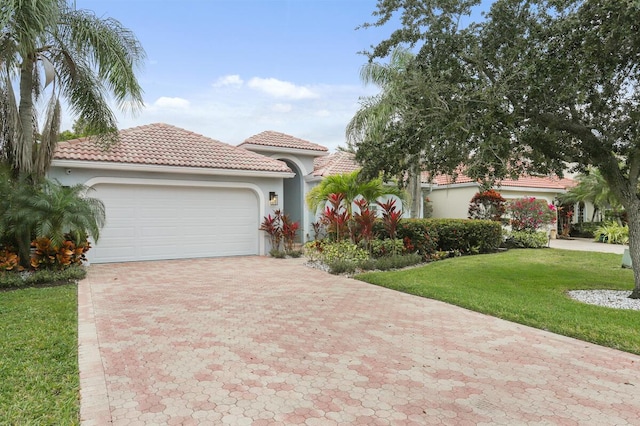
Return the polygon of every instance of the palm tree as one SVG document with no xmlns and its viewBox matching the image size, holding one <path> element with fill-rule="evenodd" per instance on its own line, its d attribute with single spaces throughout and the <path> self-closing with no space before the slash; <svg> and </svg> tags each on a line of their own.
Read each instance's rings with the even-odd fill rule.
<svg viewBox="0 0 640 426">
<path fill-rule="evenodd" d="M 391 52 L 389 64 L 381 64 L 373 62 L 367 63 L 361 70 L 360 77 L 365 85 L 373 84 L 381 88 L 381 93 L 361 99 L 361 107 L 348 124 L 346 131 L 347 141 L 351 148 L 357 148 L 358 144 L 366 140 L 381 140 L 385 138 L 391 125 L 402 121 L 403 100 L 401 96 L 401 83 L 408 70 L 408 68 L 414 59 L 414 55 L 406 49 L 398 48 Z M 420 203 L 422 198 L 419 159 L 408 159 L 408 175 L 409 191 L 411 195 L 411 217 L 419 217 Z"/>
<path fill-rule="evenodd" d="M 591 167 L 583 174 L 578 175 L 576 179 L 579 183 L 570 189 L 565 193 L 558 197 L 561 202 L 565 204 L 574 204 L 578 202 L 591 202 L 595 207 L 592 218 L 592 222 L 598 210 L 612 209 L 615 212 L 620 212 L 623 208 L 621 204 L 611 191 L 609 186 L 598 169 Z"/>
<path fill-rule="evenodd" d="M 16 246 L 22 266 L 28 267 L 30 255 L 29 250 L 32 239 L 36 237 L 48 237 L 53 247 L 60 247 L 69 234 L 76 244 L 84 242 L 90 235 L 96 242 L 99 238 L 101 229 L 105 222 L 105 211 L 103 203 L 97 199 L 85 196 L 89 189 L 83 185 L 67 187 L 55 181 L 46 181 L 35 186 L 9 180 L 1 177 L 0 188 L 0 234 L 2 238 L 0 245 Z"/>
<path fill-rule="evenodd" d="M 381 178 L 366 180 L 362 179 L 360 171 L 356 170 L 354 172 L 329 176 L 323 179 L 320 184 L 310 190 L 306 197 L 306 201 L 309 208 L 312 212 L 317 212 L 319 208 L 324 208 L 325 203 L 331 194 L 342 194 L 343 198 L 343 204 L 350 218 L 353 213 L 353 203 L 359 197 L 364 198 L 368 203 L 372 203 L 382 197 L 390 195 L 396 196 L 402 200 L 406 200 L 406 194 L 401 190 L 396 187 L 385 185 Z"/>
<path fill-rule="evenodd" d="M 66 0 L 4 0 L 0 10 L 0 150 L 0 157 L 10 164 L 14 177 L 25 176 L 32 182 L 41 181 L 49 167 L 59 132 L 61 111 L 60 98 L 64 98 L 72 112 L 85 119 L 92 134 L 101 134 L 99 140 L 106 148 L 117 139 L 117 122 L 105 96 L 111 95 L 119 107 L 137 110 L 143 106 L 142 91 L 133 72 L 146 55 L 133 33 L 113 18 L 101 19 L 90 11 L 74 9 Z M 35 106 L 46 94 L 48 98 L 43 118 L 39 119 Z"/>
</svg>

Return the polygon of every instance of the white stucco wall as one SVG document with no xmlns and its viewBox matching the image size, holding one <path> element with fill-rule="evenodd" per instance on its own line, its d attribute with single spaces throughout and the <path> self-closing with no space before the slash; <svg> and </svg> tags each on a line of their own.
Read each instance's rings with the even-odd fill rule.
<svg viewBox="0 0 640 426">
<path fill-rule="evenodd" d="M 57 180 L 64 185 L 87 184 L 91 185 L 107 181 L 116 181 L 122 183 L 132 182 L 151 181 L 156 185 L 161 185 L 164 181 L 170 186 L 175 186 L 176 182 L 184 181 L 187 187 L 192 182 L 205 185 L 208 183 L 215 187 L 246 188 L 254 191 L 262 204 L 256 214 L 260 215 L 259 219 L 260 223 L 265 215 L 272 214 L 277 209 L 282 209 L 283 178 L 279 177 L 210 175 L 197 173 L 147 172 L 141 170 L 133 171 L 90 168 L 85 166 L 77 167 L 66 164 L 57 166 L 55 161 L 48 173 L 49 177 Z M 279 204 L 274 206 L 269 204 L 269 192 L 274 192 L 279 195 L 278 200 Z M 261 231 L 262 237 L 260 243 L 262 255 L 267 249 L 267 236 Z"/>
</svg>

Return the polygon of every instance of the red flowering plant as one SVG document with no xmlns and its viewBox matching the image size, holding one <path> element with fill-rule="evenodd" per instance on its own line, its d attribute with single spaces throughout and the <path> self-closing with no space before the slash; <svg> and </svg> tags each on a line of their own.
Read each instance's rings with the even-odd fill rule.
<svg viewBox="0 0 640 426">
<path fill-rule="evenodd" d="M 287 254 L 294 256 L 297 254 L 293 249 L 295 238 L 299 229 L 299 223 L 291 221 L 289 217 L 280 210 L 276 210 L 273 216 L 269 215 L 263 218 L 263 221 L 259 229 L 265 231 L 268 235 L 271 247 L 270 253 L 275 257 L 283 257 Z M 279 249 L 282 243 L 284 246 L 284 253 Z"/>
<path fill-rule="evenodd" d="M 502 218 L 506 211 L 505 200 L 498 191 L 492 189 L 485 191 L 476 193 L 471 200 L 468 211 L 468 218 L 473 219 L 493 220 L 492 221 L 502 222 Z"/>
<path fill-rule="evenodd" d="M 295 240 L 299 227 L 299 223 L 291 221 L 288 215 L 282 213 L 280 217 L 281 222 L 282 236 L 285 252 L 289 253 L 293 252 L 293 247 Z"/>
<path fill-rule="evenodd" d="M 344 194 L 340 193 L 334 193 L 329 195 L 327 200 L 329 204 L 322 213 L 321 222 L 327 226 L 327 232 L 330 238 L 332 238 L 336 241 L 341 241 L 348 233 L 348 224 L 351 218 L 351 216 L 343 205 Z"/>
<path fill-rule="evenodd" d="M 364 198 L 360 198 L 353 203 L 358 207 L 359 211 L 353 214 L 354 225 L 351 229 L 351 237 L 353 242 L 358 244 L 361 240 L 367 248 L 370 249 L 372 240 L 374 237 L 374 233 L 373 229 L 376 218 L 376 212 L 370 208 L 368 201 Z"/>
<path fill-rule="evenodd" d="M 277 210 L 274 212 L 275 216 L 268 215 L 263 218 L 263 221 L 259 229 L 266 232 L 269 238 L 270 245 L 272 250 L 279 250 L 282 238 L 282 231 L 279 217 L 280 213 L 280 210 Z"/>
<path fill-rule="evenodd" d="M 395 239 L 397 236 L 397 228 L 399 223 L 402 216 L 402 211 L 397 209 L 395 199 L 390 199 L 385 202 L 378 202 L 378 204 L 382 209 L 382 216 L 384 227 L 388 234 L 390 239 Z"/>
<path fill-rule="evenodd" d="M 511 216 L 511 222 L 512 230 L 517 231 L 527 231 L 534 232 L 544 226 L 554 224 L 556 221 L 557 208 L 552 204 L 548 204 L 545 200 L 537 199 L 534 197 L 526 197 L 519 199 L 511 200 L 508 204 L 508 209 Z"/>
</svg>

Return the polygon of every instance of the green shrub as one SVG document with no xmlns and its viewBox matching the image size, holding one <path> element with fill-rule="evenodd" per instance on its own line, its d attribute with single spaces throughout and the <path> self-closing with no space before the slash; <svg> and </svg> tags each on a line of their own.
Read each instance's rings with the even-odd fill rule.
<svg viewBox="0 0 640 426">
<path fill-rule="evenodd" d="M 76 282 L 86 277 L 86 272 L 85 267 L 74 265 L 62 270 L 39 270 L 32 272 L 13 272 L 15 271 L 0 272 L 0 288 L 16 288 L 25 287 L 42 284 L 55 284 Z"/>
<path fill-rule="evenodd" d="M 398 269 L 418 264 L 422 262 L 423 260 L 422 256 L 417 253 L 412 253 L 408 254 L 396 255 L 382 257 L 365 261 L 360 264 L 360 268 L 363 270 L 385 270 Z"/>
<path fill-rule="evenodd" d="M 316 239 L 318 240 L 309 241 L 304 244 L 304 255 L 312 262 L 316 261 L 321 260 L 321 256 L 326 240 Z"/>
<path fill-rule="evenodd" d="M 458 251 L 463 254 L 489 253 L 498 249 L 502 242 L 502 227 L 499 222 L 484 220 L 456 219 L 430 219 L 431 225 L 437 230 L 438 238 L 437 250 L 442 251 L 451 252 Z"/>
<path fill-rule="evenodd" d="M 398 238 L 403 239 L 406 253 L 418 253 L 425 259 L 431 258 L 437 251 L 452 252 L 458 251 L 463 254 L 489 253 L 498 249 L 502 242 L 502 227 L 499 222 L 484 220 L 454 219 L 405 219 L 400 222 L 397 232 Z M 378 238 L 389 238 L 382 225 L 376 222 L 374 230 Z"/>
<path fill-rule="evenodd" d="M 369 259 L 369 254 L 367 251 L 348 241 L 325 243 L 320 254 L 320 260 L 329 265 L 338 261 L 342 261 L 354 263 L 356 265 L 363 261 Z"/>
<path fill-rule="evenodd" d="M 597 228 L 603 225 L 603 222 L 582 222 L 580 223 L 576 223 L 571 225 L 571 229 L 570 234 L 571 237 L 588 238 L 595 238 L 600 237 L 596 233 Z"/>
<path fill-rule="evenodd" d="M 300 258 L 303 254 L 303 250 L 288 250 L 290 251 L 286 251 L 286 255 L 292 258 Z"/>
<path fill-rule="evenodd" d="M 437 250 L 438 232 L 432 224 L 432 219 L 403 219 L 399 224 L 397 228 L 397 238 L 403 241 L 405 253 L 418 253 L 424 259 L 429 259 L 433 253 Z M 378 220 L 374 226 L 374 233 L 381 239 L 388 239 L 389 237 L 382 223 Z"/>
<path fill-rule="evenodd" d="M 507 234 L 507 237 L 505 243 L 508 247 L 517 248 L 542 248 L 548 245 L 549 240 L 546 232 L 540 231 L 512 231 Z"/>
<path fill-rule="evenodd" d="M 351 261 L 341 260 L 334 260 L 326 263 L 328 267 L 331 274 L 353 273 L 359 268 L 359 264 Z"/>
<path fill-rule="evenodd" d="M 386 256 L 398 255 L 403 253 L 405 248 L 404 244 L 402 239 L 386 239 L 382 240 L 379 239 L 371 241 L 371 254 L 374 258 L 378 258 Z"/>
<path fill-rule="evenodd" d="M 269 251 L 270 256 L 274 258 L 284 259 L 286 257 L 287 253 L 284 251 L 277 249 L 274 248 Z"/>
<path fill-rule="evenodd" d="M 596 228 L 595 235 L 596 240 L 604 242 L 611 244 L 629 244 L 629 229 L 627 225 L 621 225 L 616 222 L 608 222 Z"/>
</svg>

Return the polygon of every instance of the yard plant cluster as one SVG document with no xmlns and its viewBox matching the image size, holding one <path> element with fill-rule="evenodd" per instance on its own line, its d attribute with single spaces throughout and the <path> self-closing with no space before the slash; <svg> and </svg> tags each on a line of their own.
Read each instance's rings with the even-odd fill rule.
<svg viewBox="0 0 640 426">
<path fill-rule="evenodd" d="M 401 211 L 396 204 L 396 199 L 390 198 L 371 201 L 361 196 L 352 201 L 346 199 L 344 193 L 331 193 L 326 196 L 326 204 L 318 222 L 314 223 L 315 240 L 307 243 L 305 247 L 305 253 L 311 260 L 325 263 L 332 273 L 353 272 L 357 270 L 386 269 L 400 268 L 426 261 L 436 260 L 456 255 L 485 253 L 494 251 L 502 244 L 502 229 L 500 224 L 492 221 L 484 220 L 404 219 Z"/>
<path fill-rule="evenodd" d="M 493 189 L 479 192 L 472 198 L 468 211 L 469 219 L 487 219 L 510 226 L 505 231 L 505 244 L 510 247 L 525 248 L 538 248 L 545 247 L 548 243 L 548 235 L 544 228 L 554 224 L 557 219 L 557 208 L 544 200 L 533 197 L 520 198 L 507 201 L 498 191 Z"/>
<path fill-rule="evenodd" d="M 28 183 L 2 176 L 0 180 L 0 288 L 17 287 L 49 282 L 68 282 L 84 277 L 85 273 L 82 267 L 87 251 L 91 248 L 87 235 L 97 238 L 104 221 L 104 209 L 102 203 L 97 200 L 84 195 L 86 188 L 79 186 L 66 187 L 54 181 L 44 181 L 37 183 Z"/>
</svg>

